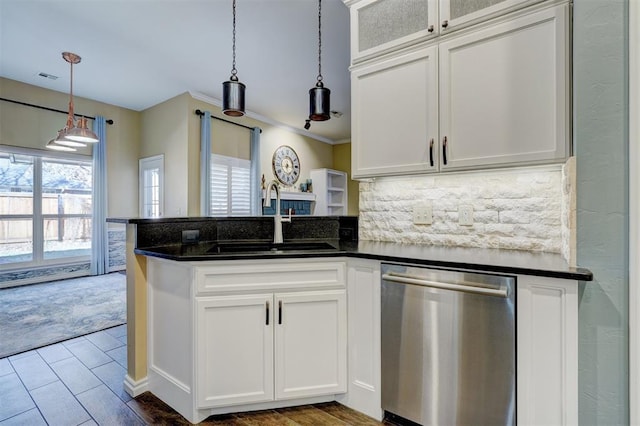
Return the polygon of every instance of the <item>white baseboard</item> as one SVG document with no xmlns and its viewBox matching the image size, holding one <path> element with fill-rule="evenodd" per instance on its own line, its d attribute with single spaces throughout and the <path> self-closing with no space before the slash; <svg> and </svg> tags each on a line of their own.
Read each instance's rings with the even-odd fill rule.
<svg viewBox="0 0 640 426">
<path fill-rule="evenodd" d="M 127 373 L 123 384 L 125 390 L 131 397 L 135 397 L 147 391 L 148 389 L 148 378 L 146 377 L 138 381 L 133 380 Z"/>
</svg>

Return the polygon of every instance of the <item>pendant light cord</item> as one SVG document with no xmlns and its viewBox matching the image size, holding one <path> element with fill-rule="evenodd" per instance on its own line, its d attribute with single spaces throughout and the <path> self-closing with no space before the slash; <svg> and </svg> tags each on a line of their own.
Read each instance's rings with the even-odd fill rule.
<svg viewBox="0 0 640 426">
<path fill-rule="evenodd" d="M 236 65 L 236 0 L 233 0 L 232 6 L 233 14 L 233 20 L 232 43 L 232 67 L 230 80 L 234 81 L 238 81 Z"/>
<path fill-rule="evenodd" d="M 67 130 L 71 130 L 74 126 L 74 115 L 73 92 L 73 61 L 70 61 L 70 92 L 69 109 L 67 121 Z"/>
<path fill-rule="evenodd" d="M 321 1 L 323 0 L 318 0 L 318 35 L 319 39 L 318 46 L 318 73 L 316 87 L 322 87 L 323 83 L 322 82 L 323 79 L 321 71 L 321 59 L 322 43 L 321 20 Z"/>
</svg>

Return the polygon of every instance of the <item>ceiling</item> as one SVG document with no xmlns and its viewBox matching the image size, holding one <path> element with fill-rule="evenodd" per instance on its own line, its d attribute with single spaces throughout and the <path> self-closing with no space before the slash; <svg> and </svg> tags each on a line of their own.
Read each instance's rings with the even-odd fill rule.
<svg viewBox="0 0 640 426">
<path fill-rule="evenodd" d="M 222 82 L 229 79 L 232 59 L 232 0 L 0 0 L 0 76 L 37 86 L 69 93 L 69 64 L 61 58 L 62 51 L 70 51 L 82 56 L 82 62 L 74 68 L 74 95 L 139 111 L 188 91 L 206 98 L 221 99 Z M 349 10 L 341 0 L 323 0 L 322 5 L 322 74 L 325 86 L 331 89 L 331 109 L 343 113 L 342 117 L 313 123 L 309 133 L 302 129 L 309 112 L 308 90 L 315 85 L 318 68 L 318 5 L 316 0 L 237 0 L 236 29 L 236 66 L 240 81 L 246 84 L 246 107 L 248 115 L 252 113 L 330 143 L 350 139 L 349 18 Z M 60 77 L 54 80 L 38 76 L 41 72 Z"/>
</svg>

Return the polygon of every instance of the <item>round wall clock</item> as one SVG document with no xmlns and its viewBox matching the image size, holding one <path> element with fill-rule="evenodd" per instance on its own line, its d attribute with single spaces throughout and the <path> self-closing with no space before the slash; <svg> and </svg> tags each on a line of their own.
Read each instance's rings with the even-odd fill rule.
<svg viewBox="0 0 640 426">
<path fill-rule="evenodd" d="M 282 145 L 276 149 L 273 155 L 272 163 L 273 171 L 277 179 L 282 183 L 286 185 L 293 185 L 298 179 L 300 175 L 300 164 L 298 156 L 294 149 L 286 145 Z"/>
</svg>

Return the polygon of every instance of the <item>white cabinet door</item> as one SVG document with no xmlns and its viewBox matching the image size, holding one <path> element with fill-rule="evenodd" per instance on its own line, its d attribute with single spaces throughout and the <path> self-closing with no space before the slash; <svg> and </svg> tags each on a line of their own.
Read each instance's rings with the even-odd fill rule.
<svg viewBox="0 0 640 426">
<path fill-rule="evenodd" d="M 276 400 L 346 392 L 347 344 L 346 296 L 345 290 L 327 290 L 296 293 L 281 293 L 275 295 L 276 308 L 275 317 L 275 356 L 276 360 L 275 391 Z"/>
<path fill-rule="evenodd" d="M 363 60 L 425 40 L 438 34 L 437 0 L 363 0 L 350 7 L 351 46 L 352 64 Z"/>
<path fill-rule="evenodd" d="M 517 291 L 517 420 L 518 426 L 531 425 L 578 425 L 578 282 L 574 281 L 530 276 L 518 276 Z"/>
<path fill-rule="evenodd" d="M 348 266 L 348 282 L 347 286 L 348 302 L 348 389 L 346 394 L 336 398 L 340 403 L 382 421 L 383 415 L 381 405 L 381 287 L 380 262 L 375 260 L 357 259 L 349 259 Z"/>
<path fill-rule="evenodd" d="M 438 122 L 437 47 L 431 46 L 370 65 L 352 70 L 352 175 L 357 178 L 436 171 L 438 162 L 437 154 Z"/>
<path fill-rule="evenodd" d="M 438 24 L 440 32 L 444 34 L 463 26 L 473 24 L 511 11 L 529 4 L 539 2 L 544 0 L 440 0 L 439 11 L 440 20 Z"/>
<path fill-rule="evenodd" d="M 546 162 L 565 160 L 569 153 L 568 62 L 569 58 L 568 27 L 568 5 L 561 5 L 449 39 L 439 44 L 441 170 Z"/>
<path fill-rule="evenodd" d="M 225 296 L 201 298 L 197 299 L 196 373 L 197 403 L 198 408 L 205 408 L 268 401 L 273 400 L 273 294 L 254 294 L 241 296 Z"/>
</svg>

